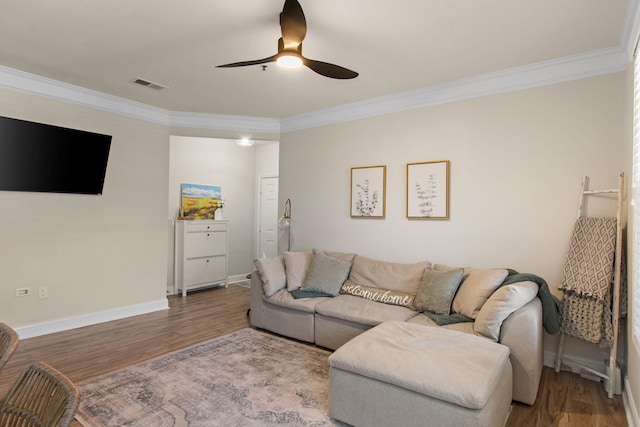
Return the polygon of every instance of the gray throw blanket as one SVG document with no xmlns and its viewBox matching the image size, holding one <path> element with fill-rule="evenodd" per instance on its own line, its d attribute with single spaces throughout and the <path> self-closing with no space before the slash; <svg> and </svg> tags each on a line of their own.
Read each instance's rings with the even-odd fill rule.
<svg viewBox="0 0 640 427">
<path fill-rule="evenodd" d="M 511 269 L 507 269 L 508 275 L 498 288 L 507 285 L 524 281 L 530 281 L 536 283 L 539 287 L 538 295 L 542 304 L 543 324 L 545 331 L 551 334 L 556 334 L 560 332 L 558 309 L 559 301 L 552 295 L 546 282 L 543 278 L 532 274 L 519 273 Z M 430 312 L 422 312 L 434 321 L 439 326 L 456 323 L 473 321 L 474 320 L 457 313 L 453 313 L 449 315 L 442 315 Z"/>
<path fill-rule="evenodd" d="M 302 288 L 290 291 L 290 293 L 293 297 L 294 299 L 305 298 L 310 298 L 329 297 L 333 297 L 333 295 L 326 293 L 315 291 L 303 289 L 300 289 Z"/>
</svg>

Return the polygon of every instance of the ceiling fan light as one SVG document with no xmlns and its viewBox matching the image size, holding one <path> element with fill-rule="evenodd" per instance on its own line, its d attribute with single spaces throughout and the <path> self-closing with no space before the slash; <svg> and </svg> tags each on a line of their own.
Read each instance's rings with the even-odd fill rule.
<svg viewBox="0 0 640 427">
<path fill-rule="evenodd" d="M 285 68 L 298 68 L 302 66 L 302 60 L 299 56 L 286 54 L 287 55 L 282 55 L 278 57 L 277 61 L 278 65 L 279 65 Z"/>
</svg>

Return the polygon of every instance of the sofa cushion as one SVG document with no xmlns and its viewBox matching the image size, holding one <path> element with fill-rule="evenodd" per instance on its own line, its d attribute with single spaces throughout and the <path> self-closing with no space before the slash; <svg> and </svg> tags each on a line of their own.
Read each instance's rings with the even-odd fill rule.
<svg viewBox="0 0 640 427">
<path fill-rule="evenodd" d="M 270 297 L 280 290 L 286 287 L 286 279 L 285 268 L 282 255 L 277 257 L 269 258 L 262 258 L 254 260 L 254 263 L 257 269 L 261 279 L 265 296 Z"/>
<path fill-rule="evenodd" d="M 296 310 L 307 313 L 315 313 L 315 308 L 321 301 L 332 299 L 332 297 L 316 298 L 295 299 L 288 290 L 282 289 L 272 296 L 268 298 L 264 297 L 263 298 L 267 303 L 282 307 Z"/>
<path fill-rule="evenodd" d="M 352 263 L 356 255 L 356 254 L 352 253 L 348 253 L 332 251 L 324 251 L 325 254 L 334 258 Z M 316 250 L 314 249 L 314 251 L 318 251 Z"/>
<path fill-rule="evenodd" d="M 404 264 L 379 261 L 361 256 L 355 256 L 352 269 L 349 276 L 349 280 L 363 286 L 373 287 L 382 289 L 406 292 L 412 293 L 416 293 L 425 270 L 432 265 L 427 261 L 411 264 Z"/>
<path fill-rule="evenodd" d="M 452 304 L 452 312 L 463 314 L 471 319 L 475 319 L 482 306 L 508 275 L 508 271 L 504 269 L 492 269 L 484 270 L 479 269 L 470 271 L 468 275 L 464 277 L 456 294 Z"/>
<path fill-rule="evenodd" d="M 510 369 L 509 362 L 509 348 L 476 336 L 440 328 L 433 328 L 402 322 L 386 322 L 357 336 L 335 351 L 328 359 L 331 367 L 339 369 L 387 383 L 466 408 L 477 410 L 483 409 L 491 398 L 506 369 Z M 431 425 L 425 418 L 423 425 Z"/>
<path fill-rule="evenodd" d="M 451 311 L 451 304 L 462 278 L 464 270 L 461 268 L 445 271 L 438 271 L 429 269 L 425 270 L 423 277 L 416 296 L 415 303 L 416 310 L 421 311 L 430 311 L 439 314 L 449 315 Z"/>
<path fill-rule="evenodd" d="M 305 251 L 303 252 L 284 252 L 283 255 L 285 267 L 287 285 L 287 289 L 290 291 L 300 288 L 307 276 L 312 257 L 312 251 Z"/>
<path fill-rule="evenodd" d="M 398 305 L 413 309 L 414 307 L 415 294 L 399 291 L 395 291 L 363 286 L 347 279 L 340 290 L 340 294 L 349 294 L 373 301 L 387 304 Z"/>
<path fill-rule="evenodd" d="M 478 314 L 474 323 L 474 331 L 478 334 L 482 335 L 495 341 L 499 341 L 502 322 L 512 313 L 525 305 L 536 297 L 538 292 L 539 287 L 536 283 L 529 281 L 525 281 L 503 286 L 494 292 L 481 309 Z"/>
<path fill-rule="evenodd" d="M 302 287 L 303 290 L 308 291 L 319 292 L 329 294 L 334 296 L 338 295 L 339 291 L 349 274 L 351 267 L 351 262 L 341 260 L 328 255 L 321 251 L 314 251 L 307 276 Z"/>
<path fill-rule="evenodd" d="M 351 295 L 347 295 L 343 294 L 323 301 L 316 306 L 316 313 L 323 315 L 357 323 L 365 325 L 374 326 L 385 321 L 392 320 L 405 321 L 415 316 L 416 312 L 405 307 L 393 305 L 383 304 Z"/>
</svg>

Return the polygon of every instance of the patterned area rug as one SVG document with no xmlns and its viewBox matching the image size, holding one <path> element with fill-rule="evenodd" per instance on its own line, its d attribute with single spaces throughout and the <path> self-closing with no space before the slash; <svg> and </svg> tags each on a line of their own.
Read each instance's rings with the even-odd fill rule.
<svg viewBox="0 0 640 427">
<path fill-rule="evenodd" d="M 321 426 L 344 425 L 328 417 L 328 351 L 323 350 L 246 328 L 235 333 L 126 368 L 79 384 L 82 395 L 81 405 L 76 417 L 85 427 L 100 426 L 191 426 L 262 426 L 286 424 L 292 426 Z"/>
</svg>

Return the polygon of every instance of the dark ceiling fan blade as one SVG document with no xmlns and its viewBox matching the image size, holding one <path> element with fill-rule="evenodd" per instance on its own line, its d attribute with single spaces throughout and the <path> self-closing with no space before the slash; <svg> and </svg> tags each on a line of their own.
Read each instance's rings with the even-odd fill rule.
<svg viewBox="0 0 640 427">
<path fill-rule="evenodd" d="M 225 68 L 238 67 L 254 65 L 267 63 L 269 62 L 273 62 L 277 60 L 277 55 L 273 55 L 273 56 L 267 58 L 256 60 L 248 61 L 244 61 L 232 63 L 221 65 L 216 66 L 216 68 Z"/>
<path fill-rule="evenodd" d="M 320 61 L 303 58 L 303 64 L 315 72 L 322 75 L 330 78 L 339 79 L 351 79 L 357 77 L 359 74 L 356 72 L 340 66 L 333 64 Z"/>
<path fill-rule="evenodd" d="M 283 10 L 280 15 L 280 22 L 282 38 L 283 39 L 285 48 L 294 48 L 301 44 L 305 37 L 307 28 L 305 16 L 300 4 L 297 0 L 286 0 L 284 4 Z"/>
<path fill-rule="evenodd" d="M 299 66 L 299 62 L 296 64 L 290 61 L 301 59 L 303 64 L 318 74 L 331 78 L 338 79 L 352 79 L 360 75 L 356 72 L 337 65 L 325 62 L 309 59 L 302 56 L 302 43 L 306 35 L 307 28 L 305 15 L 298 0 L 285 0 L 282 12 L 280 14 L 280 23 L 282 36 L 278 41 L 278 53 L 270 57 L 258 60 L 237 62 L 216 66 L 219 68 L 241 67 L 262 64 L 275 61 L 282 62 L 282 66 L 291 68 L 295 66 Z"/>
</svg>

